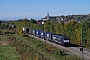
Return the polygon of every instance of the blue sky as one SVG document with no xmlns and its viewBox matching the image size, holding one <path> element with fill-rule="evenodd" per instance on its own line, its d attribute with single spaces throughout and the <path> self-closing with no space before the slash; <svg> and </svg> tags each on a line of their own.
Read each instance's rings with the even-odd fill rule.
<svg viewBox="0 0 90 60">
<path fill-rule="evenodd" d="M 50 15 L 53 16 L 67 15 L 76 14 L 89 14 L 90 12 L 90 0 L 0 0 L 0 19 L 2 20 L 7 19 L 5 20 L 11 19 L 15 19 L 28 18 L 28 19 L 32 18 L 36 19 L 40 19 L 46 16 L 46 15 L 48 11 Z"/>
</svg>

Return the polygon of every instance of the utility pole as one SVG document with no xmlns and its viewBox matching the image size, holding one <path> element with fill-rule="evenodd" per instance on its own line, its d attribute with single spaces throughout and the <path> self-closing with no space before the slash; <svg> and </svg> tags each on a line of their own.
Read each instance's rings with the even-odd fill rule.
<svg viewBox="0 0 90 60">
<path fill-rule="evenodd" d="M 81 45 L 80 43 L 81 47 L 80 45 L 80 50 L 82 53 L 82 59 L 83 57 L 83 35 L 82 31 L 83 31 L 81 26 Z"/>
</svg>

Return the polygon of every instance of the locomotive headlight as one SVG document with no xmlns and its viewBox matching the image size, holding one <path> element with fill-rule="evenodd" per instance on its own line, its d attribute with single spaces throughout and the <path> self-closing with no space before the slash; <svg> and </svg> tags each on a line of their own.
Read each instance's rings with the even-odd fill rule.
<svg viewBox="0 0 90 60">
<path fill-rule="evenodd" d="M 69 40 L 64 40 L 64 42 L 69 42 Z"/>
</svg>

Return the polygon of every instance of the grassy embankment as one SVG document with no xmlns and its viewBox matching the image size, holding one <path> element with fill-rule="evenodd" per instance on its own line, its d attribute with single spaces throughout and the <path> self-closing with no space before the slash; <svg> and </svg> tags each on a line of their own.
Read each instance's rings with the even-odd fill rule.
<svg viewBox="0 0 90 60">
<path fill-rule="evenodd" d="M 67 51 L 61 51 L 61 50 L 57 48 L 52 46 L 52 45 L 45 43 L 42 42 L 36 39 L 31 37 L 26 37 L 20 36 L 18 37 L 17 35 L 18 39 L 18 40 L 12 42 L 14 42 L 13 46 L 17 48 L 16 49 L 21 56 L 22 59 L 33 60 L 82 60 L 82 59 L 74 55 L 70 55 L 65 53 Z"/>
<path fill-rule="evenodd" d="M 10 34 L 12 33 L 5 35 L 1 35 L 0 38 L 0 40 L 5 42 L 8 43 L 8 44 L 0 46 L 0 57 L 1 59 L 0 60 L 82 60 L 82 59 L 74 55 L 70 55 L 65 53 L 67 51 L 61 51 L 61 50 L 57 48 L 52 46 L 49 44 L 44 43 L 34 38 L 30 37 L 26 37 L 20 36 L 16 34 Z"/>
<path fill-rule="evenodd" d="M 19 60 L 20 59 L 20 55 L 16 52 L 14 48 L 13 48 L 8 44 L 9 42 L 9 40 L 7 40 L 7 36 L 3 35 L 0 35 L 0 60 Z"/>
</svg>

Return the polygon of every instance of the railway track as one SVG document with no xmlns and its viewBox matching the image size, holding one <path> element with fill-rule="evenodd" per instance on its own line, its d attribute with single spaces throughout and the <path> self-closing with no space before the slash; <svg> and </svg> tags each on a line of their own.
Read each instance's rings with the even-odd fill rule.
<svg viewBox="0 0 90 60">
<path fill-rule="evenodd" d="M 80 51 L 80 47 L 68 47 L 67 50 L 76 55 L 82 57 L 86 60 L 90 60 L 90 51 L 86 51 L 84 48 L 82 53 L 82 51 Z"/>
<path fill-rule="evenodd" d="M 43 39 L 37 37 L 32 35 L 27 35 L 33 37 L 41 41 L 52 45 L 53 46 L 63 50 L 67 50 L 70 54 L 73 54 L 83 58 L 86 60 L 90 60 L 90 50 L 85 48 L 83 50 L 83 54 L 81 50 L 80 52 L 80 47 L 66 47 L 53 43 Z"/>
</svg>

